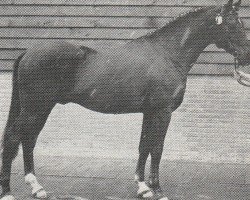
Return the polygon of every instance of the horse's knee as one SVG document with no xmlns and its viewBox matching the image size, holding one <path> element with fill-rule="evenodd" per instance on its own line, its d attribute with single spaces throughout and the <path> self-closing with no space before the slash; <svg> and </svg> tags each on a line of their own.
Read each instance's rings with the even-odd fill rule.
<svg viewBox="0 0 250 200">
<path fill-rule="evenodd" d="M 152 157 L 152 159 L 158 159 L 156 160 L 161 159 L 162 151 L 163 153 L 163 143 L 156 145 L 155 147 L 151 149 L 150 153 Z"/>
</svg>

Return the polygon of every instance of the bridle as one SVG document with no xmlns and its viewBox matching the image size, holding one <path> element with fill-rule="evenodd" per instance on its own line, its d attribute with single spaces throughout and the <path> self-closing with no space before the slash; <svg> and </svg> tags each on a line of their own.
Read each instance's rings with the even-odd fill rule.
<svg viewBox="0 0 250 200">
<path fill-rule="evenodd" d="M 239 71 L 240 66 L 241 66 L 239 62 L 238 53 L 236 52 L 234 56 L 234 77 L 237 81 L 240 84 L 247 87 L 250 87 L 250 75 L 243 72 Z"/>
<path fill-rule="evenodd" d="M 250 87 L 250 75 L 243 72 L 239 70 L 240 66 L 241 66 L 239 60 L 239 54 L 236 50 L 233 55 L 234 55 L 234 77 L 237 81 L 240 84 L 247 87 Z M 223 11 L 222 9 L 221 13 L 218 14 L 216 19 L 217 25 L 218 25 L 222 24 L 223 20 L 222 15 Z M 230 47 L 234 46 L 231 43 L 230 38 L 228 42 Z M 229 32 L 229 29 L 227 27 L 226 32 L 230 33 Z"/>
<path fill-rule="evenodd" d="M 240 84 L 247 87 L 250 87 L 250 74 L 247 74 L 241 71 L 240 70 L 241 65 L 243 67 L 245 66 L 240 64 L 239 59 L 239 54 L 236 50 L 233 54 L 234 58 L 234 77 L 237 81 Z M 232 47 L 234 46 L 232 45 L 230 40 L 228 40 L 229 46 Z"/>
</svg>

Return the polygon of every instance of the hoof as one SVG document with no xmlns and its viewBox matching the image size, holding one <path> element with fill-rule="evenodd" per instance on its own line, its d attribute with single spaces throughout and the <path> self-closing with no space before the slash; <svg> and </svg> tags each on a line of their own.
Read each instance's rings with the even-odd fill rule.
<svg viewBox="0 0 250 200">
<path fill-rule="evenodd" d="M 158 189 L 154 189 L 154 198 L 152 199 L 161 200 L 168 200 L 168 198 L 166 197 L 164 197 L 164 195 L 160 187 L 156 188 Z"/>
<path fill-rule="evenodd" d="M 153 194 L 154 195 L 148 195 L 150 196 L 144 195 L 146 196 L 142 195 L 144 196 L 138 196 L 138 198 L 148 200 L 170 200 L 166 197 L 158 197 Z"/>
<path fill-rule="evenodd" d="M 43 188 L 41 189 L 36 192 L 32 194 L 33 198 L 42 199 L 47 199 L 48 197 L 46 192 Z"/>
<path fill-rule="evenodd" d="M 166 198 L 163 194 L 162 190 L 159 188 L 160 189 L 151 190 L 146 192 L 146 190 L 143 194 L 143 195 L 140 196 L 141 199 L 150 200 L 169 200 L 167 196 Z"/>
<path fill-rule="evenodd" d="M 141 193 L 138 193 L 137 196 L 138 198 L 145 199 L 152 199 L 154 197 L 154 193 L 150 190 L 148 190 Z"/>
<path fill-rule="evenodd" d="M 170 200 L 166 197 L 164 197 L 163 193 L 160 187 L 160 186 L 153 188 L 155 187 L 152 187 L 148 186 L 148 184 L 144 182 L 138 182 L 137 181 L 139 188 L 137 192 L 137 197 L 141 199 L 150 200 Z"/>
<path fill-rule="evenodd" d="M 153 197 L 154 195 L 153 191 L 148 186 L 145 182 L 138 182 L 139 189 L 138 189 L 137 193 L 137 197 L 139 198 L 148 199 Z"/>
<path fill-rule="evenodd" d="M 5 195 L 7 196 L 2 197 L 0 200 L 15 200 L 14 196 L 10 195 Z"/>
</svg>

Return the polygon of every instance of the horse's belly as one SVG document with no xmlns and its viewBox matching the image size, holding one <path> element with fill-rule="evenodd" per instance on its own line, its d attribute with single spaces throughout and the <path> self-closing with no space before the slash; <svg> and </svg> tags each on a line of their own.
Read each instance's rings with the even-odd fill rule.
<svg viewBox="0 0 250 200">
<path fill-rule="evenodd" d="M 132 92 L 123 92 L 119 90 L 112 90 L 90 89 L 92 90 L 88 91 L 83 94 L 71 95 L 71 101 L 81 105 L 84 107 L 97 112 L 114 114 L 125 113 L 135 113 L 142 112 L 143 103 L 144 97 L 142 96 L 138 93 L 136 94 Z"/>
</svg>

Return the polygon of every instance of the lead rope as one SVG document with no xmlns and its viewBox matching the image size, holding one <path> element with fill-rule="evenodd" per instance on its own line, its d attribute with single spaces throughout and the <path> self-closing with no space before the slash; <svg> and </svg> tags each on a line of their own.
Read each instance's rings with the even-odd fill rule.
<svg viewBox="0 0 250 200">
<path fill-rule="evenodd" d="M 234 56 L 234 76 L 239 84 L 244 85 L 242 86 L 250 87 L 250 75 L 249 77 L 245 74 L 244 73 L 239 71 L 239 69 L 240 65 L 238 60 L 238 56 Z M 247 81 L 248 83 L 248 84 L 246 83 Z"/>
</svg>

